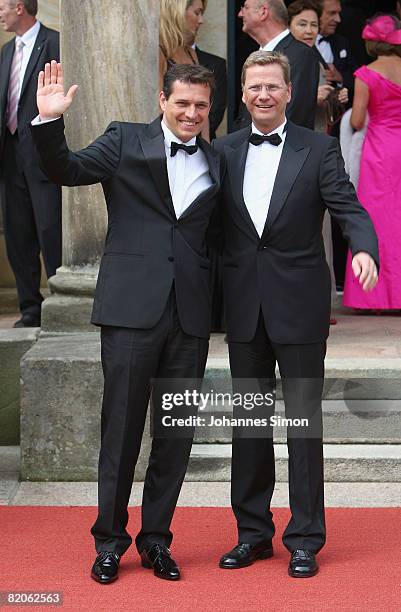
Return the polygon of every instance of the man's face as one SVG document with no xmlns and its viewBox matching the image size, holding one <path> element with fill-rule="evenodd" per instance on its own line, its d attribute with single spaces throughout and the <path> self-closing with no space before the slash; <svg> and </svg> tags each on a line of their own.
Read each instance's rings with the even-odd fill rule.
<svg viewBox="0 0 401 612">
<path fill-rule="evenodd" d="M 334 34 L 336 30 L 338 25 L 341 21 L 341 5 L 339 0 L 324 0 L 322 14 L 320 20 L 320 32 L 322 35 L 327 36 Z"/>
<path fill-rule="evenodd" d="M 251 36 L 255 29 L 260 25 L 261 21 L 261 17 L 263 13 L 266 9 L 262 6 L 261 8 L 259 0 L 246 0 L 242 5 L 238 15 L 243 21 L 243 25 L 242 30 Z"/>
<path fill-rule="evenodd" d="M 286 84 L 281 66 L 277 63 L 264 66 L 255 65 L 250 67 L 246 71 L 245 81 L 243 89 L 243 100 L 249 112 L 256 127 L 263 133 L 268 133 L 283 123 L 285 119 L 285 113 L 286 107 L 291 98 L 291 86 Z"/>
<path fill-rule="evenodd" d="M 0 0 L 0 21 L 1 25 L 6 32 L 15 32 L 19 21 L 20 3 L 16 2 L 15 5 L 12 1 L 6 0 Z"/>
<path fill-rule="evenodd" d="M 167 100 L 163 92 L 160 93 L 160 105 L 163 112 L 163 117 L 167 126 L 180 141 L 186 142 L 200 133 L 207 120 L 210 108 L 210 99 L 211 91 L 209 85 L 185 83 L 177 80 L 173 84 L 171 94 Z"/>
</svg>

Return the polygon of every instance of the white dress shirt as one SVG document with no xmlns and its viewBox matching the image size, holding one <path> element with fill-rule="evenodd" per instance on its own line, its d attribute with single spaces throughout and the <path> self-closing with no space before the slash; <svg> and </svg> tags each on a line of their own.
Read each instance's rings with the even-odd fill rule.
<svg viewBox="0 0 401 612">
<path fill-rule="evenodd" d="M 164 139 L 167 163 L 168 179 L 176 217 L 178 219 L 197 197 L 212 185 L 212 181 L 209 172 L 209 166 L 205 156 L 202 150 L 198 148 L 197 152 L 191 155 L 182 150 L 178 150 L 173 158 L 170 153 L 171 142 L 176 142 L 190 146 L 196 144 L 196 137 L 184 143 L 177 138 L 162 120 L 161 125 L 164 135 Z"/>
<path fill-rule="evenodd" d="M 244 201 L 259 236 L 261 237 L 266 221 L 277 172 L 281 157 L 286 136 L 284 129 L 286 125 L 286 121 L 269 134 L 278 133 L 282 140 L 280 146 L 274 146 L 267 142 L 257 145 L 249 144 L 245 168 L 243 190 Z M 256 127 L 252 124 L 252 133 L 263 135 Z"/>
<path fill-rule="evenodd" d="M 287 29 L 282 32 L 276 36 L 265 45 L 264 46 L 260 48 L 260 50 L 267 51 L 273 51 L 279 42 L 283 39 L 290 33 L 289 29 Z"/>
<path fill-rule="evenodd" d="M 315 45 L 323 58 L 326 62 L 326 63 L 331 64 L 333 63 L 334 57 L 332 49 L 330 44 L 328 41 L 322 40 L 322 35 L 318 34 Z"/>
<path fill-rule="evenodd" d="M 26 69 L 40 28 L 40 22 L 36 21 L 34 25 L 27 31 L 21 36 L 15 36 L 15 45 L 17 45 L 18 41 L 22 41 L 24 44 L 22 49 L 23 53 L 21 65 L 19 84 L 18 99 L 19 99 Z"/>
</svg>

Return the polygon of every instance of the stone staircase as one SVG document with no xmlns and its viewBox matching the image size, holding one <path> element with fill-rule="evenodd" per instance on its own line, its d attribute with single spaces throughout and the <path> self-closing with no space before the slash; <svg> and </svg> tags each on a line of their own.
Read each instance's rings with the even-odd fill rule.
<svg viewBox="0 0 401 612">
<path fill-rule="evenodd" d="M 19 414 L 19 394 L 21 388 L 21 476 L 23 480 L 87 481 L 96 479 L 102 381 L 99 337 L 97 333 L 64 334 L 57 336 L 42 334 L 37 342 L 39 330 L 22 330 L 0 329 L 0 431 L 11 431 L 14 437 Z M 401 317 L 358 317 L 340 312 L 335 313 L 339 324 L 332 329 L 326 362 L 326 392 L 323 406 L 326 480 L 338 482 L 401 482 Z M 230 476 L 230 428 L 211 427 L 197 429 L 186 479 L 190 481 L 227 481 Z M 211 340 L 205 384 L 211 387 L 230 385 L 227 351 L 222 335 L 216 333 Z M 283 481 L 287 478 L 287 455 L 284 427 L 275 431 L 277 479 Z M 146 467 L 150 441 L 146 436 L 136 478 L 141 481 Z M 276 415 L 284 415 L 279 389 Z M 229 414 L 229 410 L 219 406 L 219 414 Z M 12 439 L 7 439 L 2 444 L 16 444 Z M 22 356 L 21 373 L 17 366 Z"/>
</svg>

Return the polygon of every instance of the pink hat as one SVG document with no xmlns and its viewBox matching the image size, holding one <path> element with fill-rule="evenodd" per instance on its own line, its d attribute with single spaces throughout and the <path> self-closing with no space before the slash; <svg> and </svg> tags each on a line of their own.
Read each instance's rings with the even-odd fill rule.
<svg viewBox="0 0 401 612">
<path fill-rule="evenodd" d="M 388 15 L 384 15 L 373 19 L 373 20 L 364 27 L 362 34 L 362 38 L 365 40 L 380 42 L 379 41 L 397 45 L 401 44 L 401 29 L 395 29 L 395 20 Z"/>
</svg>

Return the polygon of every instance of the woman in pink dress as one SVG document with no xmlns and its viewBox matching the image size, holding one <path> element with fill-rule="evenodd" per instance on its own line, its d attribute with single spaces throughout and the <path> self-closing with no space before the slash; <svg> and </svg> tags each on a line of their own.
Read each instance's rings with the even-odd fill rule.
<svg viewBox="0 0 401 612">
<path fill-rule="evenodd" d="M 362 129 L 368 112 L 369 121 L 361 158 L 360 176 L 358 186 L 358 198 L 371 217 L 379 240 L 380 268 L 378 284 L 372 292 L 364 293 L 352 271 L 350 254 L 348 257 L 344 290 L 344 305 L 359 309 L 401 309 L 401 108 L 401 22 L 396 17 L 380 15 L 373 18 L 364 29 L 362 35 L 365 40 L 368 53 L 377 59 L 367 67 L 363 66 L 356 71 L 355 94 L 350 124 L 357 130 Z"/>
</svg>

